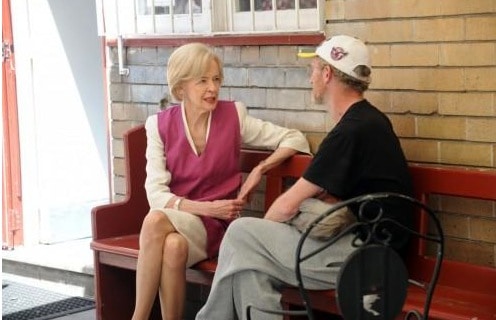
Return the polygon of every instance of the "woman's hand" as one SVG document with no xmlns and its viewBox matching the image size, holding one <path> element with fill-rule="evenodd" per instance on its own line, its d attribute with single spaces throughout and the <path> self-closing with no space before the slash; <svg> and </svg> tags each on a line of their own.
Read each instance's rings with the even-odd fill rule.
<svg viewBox="0 0 496 320">
<path fill-rule="evenodd" d="M 217 200 L 209 202 L 208 205 L 207 215 L 219 219 L 228 220 L 238 218 L 246 202 L 241 199 L 230 199 L 226 200 Z"/>
<path fill-rule="evenodd" d="M 252 191 L 256 188 L 260 181 L 261 181 L 263 173 L 261 166 L 256 166 L 250 173 L 245 180 L 245 181 L 241 187 L 240 191 L 237 198 L 246 202 L 249 202 Z"/>
</svg>

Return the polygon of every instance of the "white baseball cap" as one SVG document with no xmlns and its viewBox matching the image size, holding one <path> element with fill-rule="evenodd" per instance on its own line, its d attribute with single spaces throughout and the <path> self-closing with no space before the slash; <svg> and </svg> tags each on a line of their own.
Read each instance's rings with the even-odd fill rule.
<svg viewBox="0 0 496 320">
<path fill-rule="evenodd" d="M 356 73 L 355 68 L 361 65 L 366 66 L 371 70 L 368 50 L 365 44 L 357 38 L 345 35 L 336 35 L 321 43 L 314 52 L 307 52 L 301 51 L 298 53 L 298 57 L 303 58 L 310 58 L 318 56 L 337 69 L 354 78 L 363 82 L 370 83 L 371 81 L 370 75 L 364 76 Z"/>
</svg>

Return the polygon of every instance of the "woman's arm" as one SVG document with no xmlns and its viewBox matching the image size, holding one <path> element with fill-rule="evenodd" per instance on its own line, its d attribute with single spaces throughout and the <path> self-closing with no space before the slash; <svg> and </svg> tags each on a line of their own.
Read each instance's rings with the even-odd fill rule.
<svg viewBox="0 0 496 320">
<path fill-rule="evenodd" d="M 289 148 L 304 153 L 310 153 L 309 143 L 303 134 L 299 130 L 291 129 L 276 125 L 270 122 L 255 118 L 249 115 L 245 105 L 240 102 L 236 102 L 236 107 L 239 115 L 242 144 L 257 148 L 263 148 L 273 150 L 280 148 Z"/>
<path fill-rule="evenodd" d="M 145 188 L 150 208 L 158 208 L 173 207 L 175 195 L 170 192 L 169 184 L 171 180 L 171 175 L 166 166 L 166 156 L 164 152 L 164 145 L 158 131 L 158 122 L 157 115 L 152 115 L 146 121 L 145 126 L 147 138 L 146 159 L 147 159 L 146 168 L 146 173 Z"/>
<path fill-rule="evenodd" d="M 250 194 L 257 186 L 265 172 L 278 165 L 288 158 L 298 152 L 309 153 L 309 144 L 305 137 L 300 131 L 279 126 L 267 121 L 257 119 L 248 115 L 246 107 L 241 102 L 235 102 L 240 120 L 242 142 L 246 145 L 275 150 L 270 156 L 253 169 L 246 179 L 241 188 L 238 199 L 248 200 Z"/>
</svg>

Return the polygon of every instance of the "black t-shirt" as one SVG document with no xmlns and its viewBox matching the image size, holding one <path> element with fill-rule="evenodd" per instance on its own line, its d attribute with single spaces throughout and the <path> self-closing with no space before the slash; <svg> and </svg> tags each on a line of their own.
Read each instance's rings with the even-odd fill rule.
<svg viewBox="0 0 496 320">
<path fill-rule="evenodd" d="M 317 153 L 303 176 L 306 180 L 323 188 L 330 194 L 342 200 L 346 200 L 361 195 L 378 192 L 394 192 L 411 196 L 413 192 L 412 184 L 406 160 L 397 137 L 388 118 L 365 99 L 351 106 L 332 130 L 321 143 Z M 413 217 L 409 212 L 410 208 L 392 205 L 395 209 L 387 210 L 389 216 L 400 222 L 410 226 Z M 405 244 L 406 239 L 397 239 L 393 245 L 398 249 Z M 357 215 L 357 208 L 351 208 Z"/>
</svg>

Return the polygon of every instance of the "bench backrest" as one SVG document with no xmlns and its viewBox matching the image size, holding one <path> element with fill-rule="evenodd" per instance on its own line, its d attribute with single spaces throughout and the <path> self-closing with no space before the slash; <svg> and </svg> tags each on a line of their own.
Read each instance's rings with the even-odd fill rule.
<svg viewBox="0 0 496 320">
<path fill-rule="evenodd" d="M 414 186 L 415 198 L 428 205 L 429 196 L 436 195 L 442 195 L 496 201 L 496 171 L 490 170 L 467 169 L 444 167 L 436 167 L 411 164 L 410 169 Z M 440 277 L 438 283 L 475 292 L 490 294 L 496 294 L 496 269 L 463 262 L 451 261 L 445 258 L 442 265 Z M 413 279 L 429 279 L 434 263 L 434 257 L 426 256 L 426 248 L 418 243 L 410 254 L 408 263 L 410 275 Z M 421 215 L 417 225 L 421 231 L 426 232 L 428 228 L 426 215 Z"/>
</svg>

